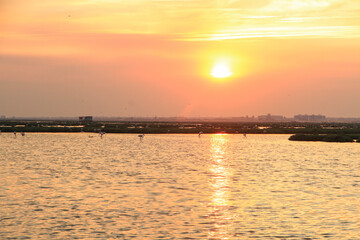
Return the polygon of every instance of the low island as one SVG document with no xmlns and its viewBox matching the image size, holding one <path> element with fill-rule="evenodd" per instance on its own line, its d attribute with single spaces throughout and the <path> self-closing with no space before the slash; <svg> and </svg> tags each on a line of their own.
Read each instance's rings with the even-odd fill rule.
<svg viewBox="0 0 360 240">
<path fill-rule="evenodd" d="M 75 121 L 23 120 L 8 120 L 6 121 L 0 121 L 0 132 L 55 132 L 74 133 L 78 132 L 91 133 L 122 133 L 145 134 L 196 134 L 200 133 L 209 134 L 223 133 L 234 134 L 294 134 L 288 139 L 292 141 L 312 141 L 335 142 L 360 142 L 360 123 L 323 123 L 301 122 L 209 122 L 172 121 L 174 122 L 155 121 Z"/>
<path fill-rule="evenodd" d="M 354 134 L 306 134 L 294 134 L 296 135 L 292 135 L 289 139 L 291 141 L 312 141 L 331 142 L 360 142 L 360 135 Z"/>
</svg>

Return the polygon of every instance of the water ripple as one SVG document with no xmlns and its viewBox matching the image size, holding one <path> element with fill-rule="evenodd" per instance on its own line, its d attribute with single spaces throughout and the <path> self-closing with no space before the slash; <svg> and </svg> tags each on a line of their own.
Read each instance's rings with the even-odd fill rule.
<svg viewBox="0 0 360 240">
<path fill-rule="evenodd" d="M 190 135 L 148 135 L 140 142 L 136 135 L 123 135 L 107 134 L 104 138 L 97 137 L 89 138 L 87 133 L 69 134 L 28 134 L 24 137 L 13 138 L 12 134 L 2 133 L 0 139 L 0 239 L 297 239 L 301 240 L 330 239 L 360 239 L 360 198 L 359 152 L 358 145 L 349 143 L 339 144 L 333 143 L 289 142 L 286 135 L 248 135 L 246 139 L 241 135 Z"/>
</svg>

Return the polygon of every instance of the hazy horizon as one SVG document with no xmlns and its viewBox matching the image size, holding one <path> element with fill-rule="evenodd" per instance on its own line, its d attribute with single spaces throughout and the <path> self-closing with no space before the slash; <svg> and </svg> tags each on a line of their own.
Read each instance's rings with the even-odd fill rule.
<svg viewBox="0 0 360 240">
<path fill-rule="evenodd" d="M 258 115 L 249 115 L 239 116 L 233 115 L 235 116 L 190 116 L 186 117 L 180 116 L 140 116 L 142 115 L 136 116 L 113 116 L 91 115 L 87 115 L 65 116 L 12 116 L 0 115 L 2 117 L 6 117 L 0 120 L 23 119 L 30 119 L 28 120 L 35 119 L 33 120 L 40 119 L 77 119 L 83 116 L 92 116 L 95 120 L 99 118 L 110 119 L 124 118 L 125 119 L 131 118 L 138 119 L 168 119 L 177 118 L 200 119 L 221 119 L 242 118 L 246 119 L 247 118 L 252 119 L 250 118 L 258 119 L 259 116 L 265 116 L 269 114 L 260 114 Z M 297 115 L 322 115 L 326 117 L 326 119 L 360 119 L 360 117 L 354 116 L 328 116 L 321 114 L 308 114 L 296 114 L 292 116 L 287 116 L 279 114 L 270 114 L 272 117 L 277 116 L 281 116 L 287 119 L 293 119 Z"/>
<path fill-rule="evenodd" d="M 116 117 L 120 116 L 157 117 L 218 117 L 257 116 L 269 113 L 291 117 L 297 114 L 322 114 L 328 117 L 360 117 L 359 103 L 360 73 L 360 2 L 356 0 L 298 0 L 286 1 L 270 0 L 238 1 L 234 0 L 214 1 L 195 0 L 191 1 L 178 0 L 170 1 L 144 0 L 119 1 L 61 0 L 34 1 L 4 0 L 0 4 L 0 115 L 25 117 L 44 116 L 50 117 L 87 115 Z"/>
</svg>

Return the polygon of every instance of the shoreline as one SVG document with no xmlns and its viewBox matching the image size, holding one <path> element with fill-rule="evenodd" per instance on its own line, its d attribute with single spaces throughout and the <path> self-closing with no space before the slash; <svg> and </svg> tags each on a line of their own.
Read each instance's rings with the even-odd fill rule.
<svg viewBox="0 0 360 240">
<path fill-rule="evenodd" d="M 216 122 L 126 122 L 90 122 L 68 121 L 0 121 L 0 132 L 30 132 L 39 133 L 43 132 L 56 133 L 77 133 L 81 132 L 90 133 L 98 133 L 102 132 L 107 133 L 130 134 L 212 134 L 220 133 L 237 134 L 292 134 L 315 135 L 335 134 L 336 135 L 360 135 L 360 123 L 327 123 L 277 122 L 252 123 L 236 122 L 232 123 Z"/>
</svg>

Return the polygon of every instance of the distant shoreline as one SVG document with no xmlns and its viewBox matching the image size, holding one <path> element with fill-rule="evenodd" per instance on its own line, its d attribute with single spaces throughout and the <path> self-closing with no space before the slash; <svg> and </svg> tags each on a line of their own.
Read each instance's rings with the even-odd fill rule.
<svg viewBox="0 0 360 240">
<path fill-rule="evenodd" d="M 223 122 L 109 122 L 103 121 L 95 122 L 65 121 L 0 121 L 0 132 L 31 132 L 74 133 L 78 132 L 95 133 L 103 132 L 106 133 L 114 133 L 155 134 L 199 134 L 200 132 L 206 134 L 224 133 L 233 134 L 316 134 L 338 134 L 342 135 L 351 134 L 360 135 L 360 123 L 313 123 L 285 122 L 251 123 L 235 122 L 231 123 Z"/>
</svg>

